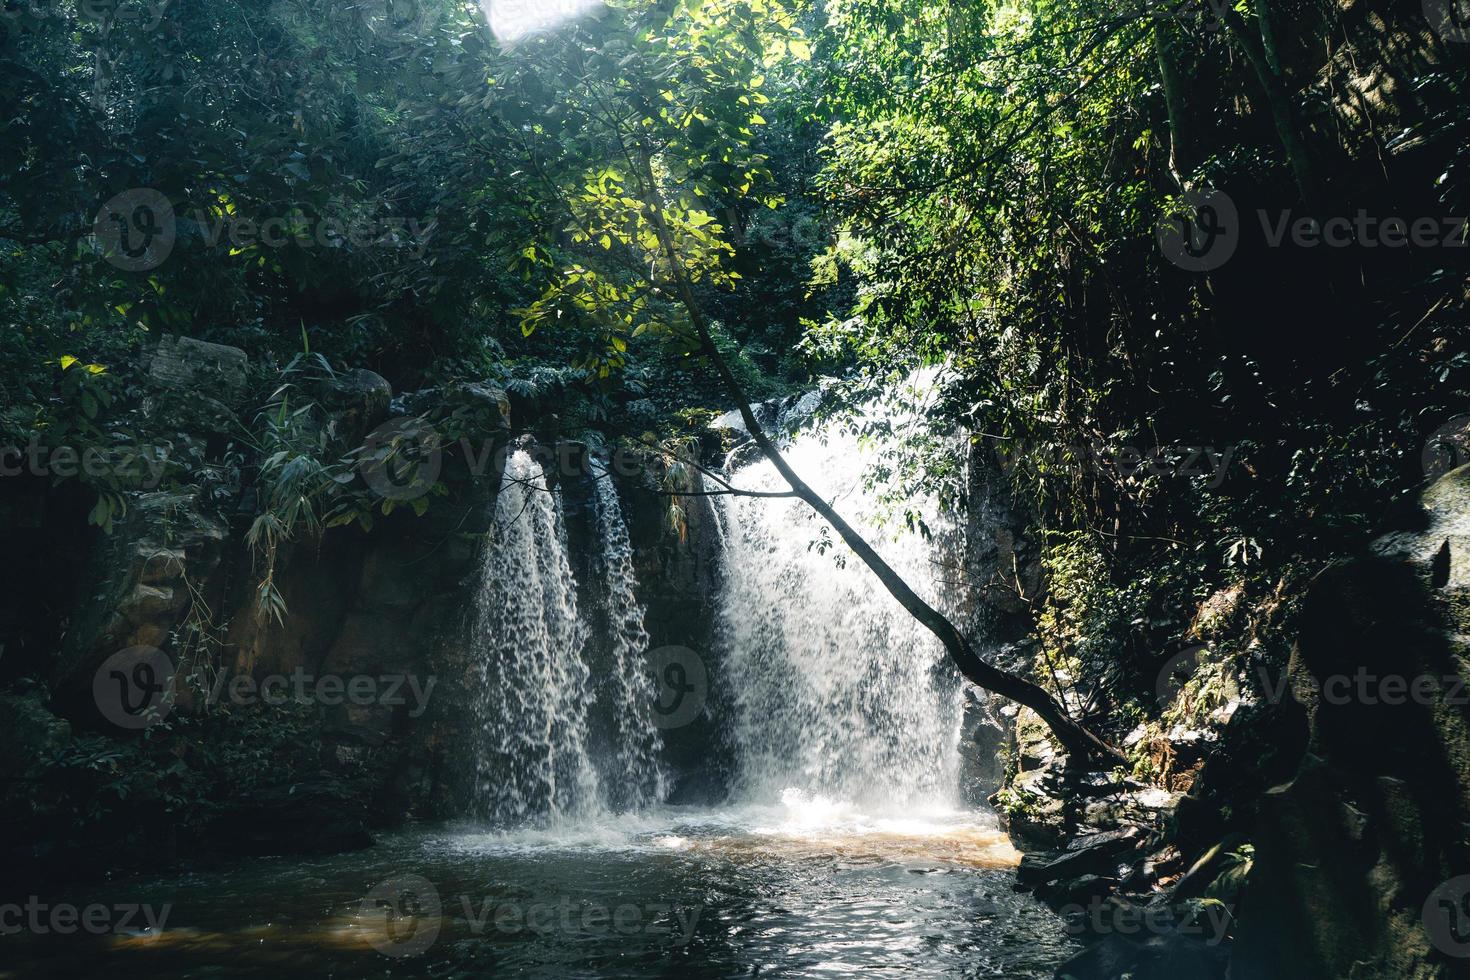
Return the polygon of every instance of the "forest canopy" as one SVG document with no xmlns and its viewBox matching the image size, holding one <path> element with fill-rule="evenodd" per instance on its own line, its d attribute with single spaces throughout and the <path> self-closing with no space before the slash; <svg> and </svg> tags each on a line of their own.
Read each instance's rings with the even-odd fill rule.
<svg viewBox="0 0 1470 980">
<path fill-rule="evenodd" d="M 304 376 L 365 366 L 401 390 L 488 380 L 521 399 L 553 398 L 566 437 L 682 439 L 731 404 L 689 318 L 693 309 L 752 401 L 827 385 L 837 403 L 854 402 L 920 364 L 943 365 L 943 395 L 930 409 L 936 429 L 962 428 L 1003 461 L 1045 538 L 1054 576 L 1101 568 L 1108 587 L 1053 610 L 1063 659 L 1111 637 L 1139 658 L 1152 657 L 1209 587 L 1242 578 L 1263 582 L 1367 529 L 1396 488 L 1420 474 L 1422 446 L 1464 398 L 1463 287 L 1467 177 L 1463 60 L 1453 32 L 1364 3 L 982 2 L 707 0 L 480 6 L 440 0 L 10 3 L 0 19 L 0 72 L 11 98 L 0 155 L 0 316 L 6 441 L 168 446 L 167 485 L 241 481 L 261 488 L 253 542 L 266 550 L 308 529 L 370 521 L 376 505 L 338 479 L 344 461 L 292 420 L 310 407 Z M 247 350 L 257 387 L 235 425 L 204 440 L 180 416 L 142 410 L 149 352 L 164 335 L 184 335 Z M 925 445 L 894 460 L 895 473 L 963 502 L 952 461 Z M 114 472 L 88 483 L 92 523 L 108 527 L 132 488 Z M 1336 219 L 1351 223 L 1353 247 L 1315 247 Z M 1213 249 L 1222 214 L 1233 222 L 1222 253 Z"/>
</svg>

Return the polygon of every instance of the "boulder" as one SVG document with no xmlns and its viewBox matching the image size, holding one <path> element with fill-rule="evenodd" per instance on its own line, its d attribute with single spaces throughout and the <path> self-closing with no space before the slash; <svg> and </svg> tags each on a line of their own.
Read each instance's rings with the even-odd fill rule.
<svg viewBox="0 0 1470 980">
<path fill-rule="evenodd" d="M 1073 842 L 1065 852 L 1050 854 L 1028 854 L 1023 857 L 1017 873 L 1018 882 L 1024 885 L 1041 885 L 1086 874 L 1093 874 L 1109 876 L 1116 874 L 1120 863 L 1125 864 L 1142 843 L 1142 833 L 1136 828 L 1127 828 L 1117 831 L 1094 834 Z"/>
<path fill-rule="evenodd" d="M 165 387 L 205 387 L 228 405 L 236 399 L 244 389 L 249 361 L 248 354 L 239 348 L 171 335 L 163 335 L 159 340 L 149 368 L 150 377 Z"/>
<path fill-rule="evenodd" d="M 1054 850 L 1060 848 L 1071 835 L 1075 825 L 1068 811 L 1067 801 L 1068 797 L 1062 770 L 1058 765 L 1017 774 L 1009 786 L 991 797 L 990 802 L 996 809 L 1005 830 L 1022 850 Z"/>
<path fill-rule="evenodd" d="M 1388 526 L 1365 552 L 1328 568 L 1316 578 L 1304 599 L 1281 712 L 1301 728 L 1304 747 L 1290 776 L 1262 796 L 1250 835 L 1256 846 L 1254 869 L 1244 895 L 1232 975 L 1235 979 L 1381 977 L 1439 980 L 1460 974 L 1462 947 L 1431 928 L 1455 901 L 1435 899 L 1470 868 L 1470 714 L 1460 693 L 1470 667 L 1470 466 L 1447 473 L 1392 512 Z"/>
<path fill-rule="evenodd" d="M 1014 750 L 1018 771 L 1024 773 L 1039 770 L 1051 764 L 1059 755 L 1051 739 L 1050 731 L 1038 715 L 1029 708 L 1021 708 L 1017 713 L 1013 732 Z"/>
<path fill-rule="evenodd" d="M 318 395 L 321 404 L 328 414 L 327 427 L 329 436 L 341 454 L 360 445 L 366 436 L 387 418 L 393 395 L 391 386 L 388 381 L 375 373 L 364 369 L 355 369 L 342 372 L 324 381 Z"/>
<path fill-rule="evenodd" d="M 74 720 L 96 722 L 96 705 L 91 702 L 92 675 L 109 656 L 132 647 L 166 647 L 170 633 L 188 613 L 196 596 L 211 592 L 214 574 L 221 564 L 228 535 L 227 524 L 190 490 L 128 494 L 126 514 L 109 535 L 100 535 L 83 577 L 75 618 L 51 671 L 51 687 L 64 714 Z"/>
<path fill-rule="evenodd" d="M 235 434 L 236 412 L 242 408 L 247 392 L 249 358 L 242 349 L 183 337 L 164 335 L 159 341 L 149 367 L 150 376 L 157 387 L 156 395 L 145 400 L 144 407 L 149 414 L 159 416 L 176 428 L 222 436 Z"/>
</svg>

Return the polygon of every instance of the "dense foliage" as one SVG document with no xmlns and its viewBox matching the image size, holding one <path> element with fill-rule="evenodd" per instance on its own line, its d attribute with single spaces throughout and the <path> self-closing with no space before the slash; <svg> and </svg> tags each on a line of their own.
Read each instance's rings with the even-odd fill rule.
<svg viewBox="0 0 1470 980">
<path fill-rule="evenodd" d="M 1267 595 L 1283 577 L 1361 537 L 1390 497 L 1420 479 L 1424 441 L 1465 404 L 1466 169 L 1464 47 L 1435 35 L 1419 13 L 1369 3 L 1111 4 L 1079 0 L 937 4 L 916 1 L 628 0 L 530 37 L 496 38 L 479 7 L 440 0 L 359 5 L 115 1 L 91 6 L 8 4 L 0 21 L 0 81 L 11 95 L 0 144 L 0 329 L 5 352 L 0 432 L 8 443 L 168 446 L 171 485 L 259 485 L 254 539 L 268 555 L 280 540 L 372 516 L 339 478 L 348 452 L 308 425 L 314 391 L 301 372 L 367 366 L 402 388 L 487 378 L 524 397 L 554 393 L 566 433 L 680 435 L 690 424 L 680 409 L 725 407 L 675 294 L 675 271 L 690 280 L 740 381 L 759 399 L 840 374 L 853 400 L 921 362 L 945 364 L 937 427 L 964 425 L 1008 469 L 1045 544 L 1051 594 L 1028 596 L 1048 638 L 1042 674 L 1104 681 L 1118 711 L 1192 627 L 1203 598 L 1238 583 Z M 182 334 L 245 348 L 252 360 L 252 392 L 232 425 L 211 434 L 185 411 L 144 410 L 147 352 L 160 334 Z M 1200 270 L 1171 260 L 1156 231 L 1169 215 L 1187 216 L 1213 190 L 1227 194 L 1239 217 L 1230 258 Z M 1396 248 L 1271 241 L 1279 222 L 1364 214 L 1375 221 L 1432 219 L 1437 243 Z M 92 522 L 107 527 L 135 488 L 112 473 L 93 482 Z M 924 442 L 900 472 L 962 492 L 950 462 Z M 138 257 L 129 253 L 142 199 L 171 231 Z M 661 244 L 653 214 L 665 216 L 674 241 Z"/>
</svg>

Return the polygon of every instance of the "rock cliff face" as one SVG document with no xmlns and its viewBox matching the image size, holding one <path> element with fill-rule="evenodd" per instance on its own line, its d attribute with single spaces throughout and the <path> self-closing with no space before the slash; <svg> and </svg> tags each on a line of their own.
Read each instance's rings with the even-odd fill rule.
<svg viewBox="0 0 1470 980">
<path fill-rule="evenodd" d="M 277 552 L 273 579 L 285 612 L 278 617 L 258 604 L 259 566 L 245 539 L 260 492 L 250 486 L 134 493 L 111 533 L 63 536 L 53 527 L 36 528 L 66 543 L 71 594 L 48 602 L 60 622 L 30 632 L 5 666 L 17 681 L 5 692 L 13 774 L 54 772 L 53 761 L 114 741 L 131 747 L 143 744 L 141 730 L 118 730 L 93 685 L 123 651 L 161 651 L 177 699 L 166 711 L 179 717 L 247 717 L 274 694 L 278 703 L 307 692 L 305 713 L 262 723 L 293 745 L 290 765 L 262 750 L 250 781 L 195 789 L 210 799 L 197 834 L 211 847 L 250 854 L 331 851 L 368 844 L 371 830 L 412 819 L 462 815 L 470 765 L 464 755 L 475 677 L 465 640 L 511 431 L 511 407 L 503 393 L 479 384 L 394 396 L 386 380 L 368 371 L 349 371 L 317 383 L 315 430 L 330 459 L 346 455 L 406 418 L 431 409 L 446 420 L 438 466 L 440 487 L 422 516 L 405 506 L 375 520 L 371 532 L 352 526 L 295 536 Z M 697 490 L 692 472 L 668 473 L 658 463 L 634 458 L 611 470 L 633 549 L 632 558 L 652 649 L 681 647 L 713 668 L 713 604 L 718 592 L 719 518 L 708 496 L 670 497 L 670 490 Z M 517 444 L 556 462 L 546 472 L 565 509 L 569 550 L 582 590 L 579 606 L 591 621 L 606 614 L 597 587 L 597 548 L 589 449 L 548 435 L 518 437 Z M 717 738 L 716 703 L 692 723 L 664 733 L 675 800 L 713 802 L 722 797 L 728 776 Z M 243 370 L 244 354 L 178 340 L 164 346 L 155 380 L 162 388 L 193 383 L 201 357 L 211 378 L 223 367 Z M 145 821 L 144 811 L 118 796 L 111 821 L 115 829 Z M 516 405 L 522 433 L 549 416 L 537 405 Z M 44 834 L 28 824 L 9 835 L 14 845 Z M 211 384 L 225 400 L 238 397 L 238 384 Z M 6 621 L 25 622 L 27 609 L 6 609 Z M 217 398 L 208 404 L 213 415 L 235 410 Z M 373 686 L 359 698 L 348 689 L 354 681 Z M 477 420 L 462 431 L 446 431 L 461 419 Z M 322 684 L 340 684 L 343 689 L 320 697 Z M 17 512 L 33 500 L 5 500 Z M 98 854 L 77 858 L 95 869 Z"/>
<path fill-rule="evenodd" d="M 999 798 L 1014 838 L 1031 853 L 1021 867 L 1021 882 L 1070 917 L 1091 945 L 1058 974 L 1078 980 L 1229 977 L 1238 980 L 1377 978 L 1437 980 L 1464 975 L 1470 935 L 1470 693 L 1465 690 L 1470 642 L 1470 466 L 1448 473 L 1395 509 L 1372 544 L 1323 570 L 1302 591 L 1291 656 L 1284 675 L 1262 679 L 1263 695 L 1234 715 L 1213 744 L 1188 793 L 1181 796 L 1066 768 L 1032 718 L 1019 717 L 1011 742 L 1017 773 Z"/>
<path fill-rule="evenodd" d="M 1258 857 L 1244 901 L 1233 978 L 1300 977 L 1306 979 L 1347 977 L 1443 978 L 1463 974 L 1470 938 L 1467 898 L 1470 869 L 1470 700 L 1463 684 L 1470 671 L 1470 467 L 1445 475 L 1391 516 L 1387 529 L 1366 552 L 1325 570 L 1311 586 L 1289 672 L 1292 715 L 1306 745 L 1293 775 L 1263 794 L 1254 831 Z"/>
</svg>

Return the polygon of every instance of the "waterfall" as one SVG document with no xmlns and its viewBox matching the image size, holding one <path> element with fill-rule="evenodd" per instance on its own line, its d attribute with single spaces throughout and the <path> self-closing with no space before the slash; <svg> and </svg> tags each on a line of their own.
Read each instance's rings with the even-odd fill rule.
<svg viewBox="0 0 1470 980">
<path fill-rule="evenodd" d="M 498 825 L 537 819 L 585 818 L 610 810 L 638 809 L 664 800 L 669 784 L 660 734 L 652 717 L 657 692 L 645 662 L 649 642 L 644 608 L 638 601 L 632 547 L 615 486 L 607 469 L 593 462 L 594 567 L 606 617 L 607 637 L 592 638 L 579 608 L 561 494 L 550 488 L 543 468 L 524 450 L 508 457 L 471 619 L 470 654 L 477 671 L 475 699 L 476 776 L 473 810 Z M 594 748 L 593 730 L 609 732 L 610 744 Z"/>
<path fill-rule="evenodd" d="M 508 457 L 472 618 L 471 655 L 480 672 L 476 702 L 477 757 L 474 810 L 497 824 L 519 822 L 536 817 L 572 817 L 588 815 L 601 807 L 600 780 L 588 753 L 588 714 L 595 695 L 583 654 L 587 632 L 579 614 L 560 497 L 550 491 L 543 468 L 522 450 Z"/>
<path fill-rule="evenodd" d="M 591 472 L 597 489 L 594 497 L 599 563 L 604 591 L 612 657 L 604 681 L 611 713 L 614 742 L 611 753 L 615 776 L 607 781 L 610 804 L 618 809 L 637 809 L 664 800 L 668 791 L 668 775 L 661 757 L 664 743 L 652 717 L 657 692 L 645 660 L 650 640 L 645 624 L 645 608 L 637 601 L 632 547 L 613 480 L 607 468 L 594 461 Z"/>
<path fill-rule="evenodd" d="M 725 583 L 720 609 L 724 680 L 733 703 L 732 740 L 739 767 L 737 794 L 753 800 L 805 795 L 839 799 L 879 808 L 953 805 L 957 792 L 963 693 L 940 643 L 905 611 L 808 506 L 796 500 L 733 498 L 727 504 Z M 847 427 L 831 425 L 797 435 L 783 450 L 790 464 L 867 538 L 920 595 L 944 609 L 942 573 L 935 547 L 919 535 L 876 526 L 884 507 L 880 490 L 864 485 L 873 450 Z M 763 459 L 735 472 L 733 482 L 744 489 L 767 491 L 788 489 L 774 467 Z M 938 530 L 945 526 L 933 501 L 922 502 L 925 525 Z"/>
</svg>

